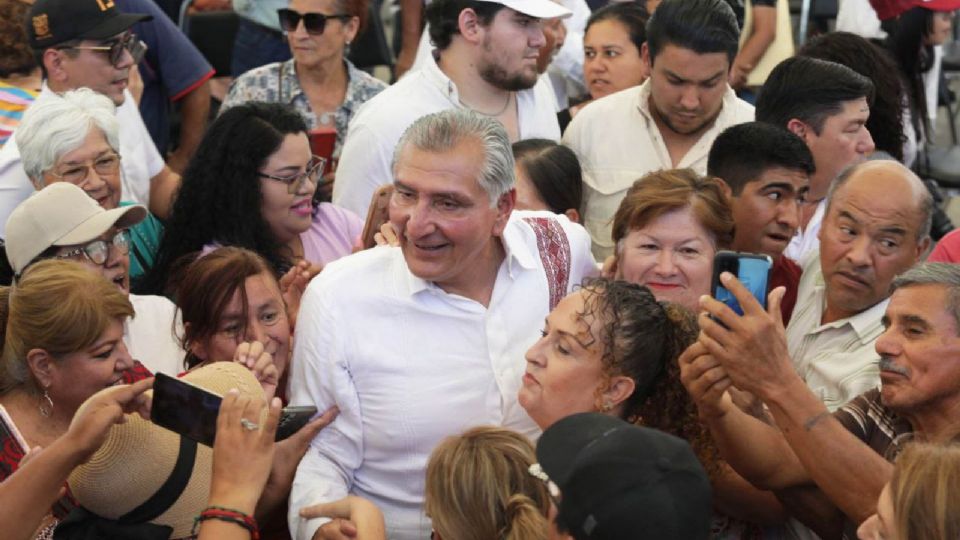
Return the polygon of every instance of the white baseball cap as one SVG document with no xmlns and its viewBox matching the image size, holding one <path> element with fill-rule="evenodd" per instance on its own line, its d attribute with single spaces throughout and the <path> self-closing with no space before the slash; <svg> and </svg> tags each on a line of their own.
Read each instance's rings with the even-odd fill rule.
<svg viewBox="0 0 960 540">
<path fill-rule="evenodd" d="M 5 248 L 8 261 L 17 276 L 39 255 L 51 247 L 76 245 L 92 241 L 113 227 L 126 228 L 143 221 L 148 213 L 143 205 L 133 205 L 106 211 L 78 186 L 65 182 L 56 182 L 35 193 L 16 207 L 7 220 L 6 229 Z"/>
<path fill-rule="evenodd" d="M 573 14 L 569 9 L 551 0 L 479 0 L 503 5 L 525 15 L 542 19 L 565 18 L 569 17 Z"/>
</svg>

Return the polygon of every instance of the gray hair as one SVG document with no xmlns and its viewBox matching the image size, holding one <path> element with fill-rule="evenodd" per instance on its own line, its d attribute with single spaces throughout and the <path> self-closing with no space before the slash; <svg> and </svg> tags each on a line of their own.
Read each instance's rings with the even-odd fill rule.
<svg viewBox="0 0 960 540">
<path fill-rule="evenodd" d="M 826 199 L 827 203 L 824 214 L 828 213 L 835 193 L 857 172 L 868 164 L 878 161 L 887 161 L 898 164 L 907 179 L 915 181 L 920 186 L 920 194 L 919 209 L 922 214 L 921 226 L 917 231 L 916 237 L 919 242 L 930 236 L 935 202 L 932 195 L 923 182 L 915 173 L 892 158 L 885 158 L 881 157 L 871 159 L 849 166 L 831 182 Z"/>
<path fill-rule="evenodd" d="M 960 265 L 948 263 L 923 263 L 915 266 L 895 278 L 892 284 L 892 290 L 922 285 L 939 285 L 947 288 L 946 301 L 946 306 L 954 318 L 957 326 L 958 334 L 960 334 Z"/>
<path fill-rule="evenodd" d="M 80 147 L 92 129 L 98 129 L 114 151 L 119 152 L 119 125 L 116 115 L 116 107 L 111 99 L 87 88 L 80 88 L 59 95 L 55 94 L 47 95 L 33 103 L 26 111 L 14 134 L 24 170 L 29 178 L 38 185 L 38 189 L 43 187 L 43 173 L 53 167 L 63 155 Z"/>
<path fill-rule="evenodd" d="M 395 174 L 400 155 L 409 143 L 420 150 L 435 153 L 450 151 L 467 138 L 473 138 L 481 142 L 484 148 L 484 162 L 477 180 L 490 198 L 491 206 L 495 206 L 502 195 L 514 187 L 514 159 L 508 135 L 500 122 L 492 118 L 483 116 L 466 109 L 451 109 L 421 117 L 406 130 L 398 142 L 393 155 L 392 168 Z"/>
</svg>

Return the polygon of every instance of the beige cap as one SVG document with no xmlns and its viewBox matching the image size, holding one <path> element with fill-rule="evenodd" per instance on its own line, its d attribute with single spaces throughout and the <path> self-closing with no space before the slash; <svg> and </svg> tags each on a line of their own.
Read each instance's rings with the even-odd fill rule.
<svg viewBox="0 0 960 540">
<path fill-rule="evenodd" d="M 67 246 L 85 243 L 94 240 L 112 227 L 127 228 L 143 221 L 148 213 L 143 205 L 135 205 L 109 210 L 105 210 L 78 186 L 65 182 L 56 182 L 35 193 L 16 207 L 7 220 L 5 246 L 7 257 L 14 272 L 18 275 L 39 255 L 52 246 Z"/>
</svg>

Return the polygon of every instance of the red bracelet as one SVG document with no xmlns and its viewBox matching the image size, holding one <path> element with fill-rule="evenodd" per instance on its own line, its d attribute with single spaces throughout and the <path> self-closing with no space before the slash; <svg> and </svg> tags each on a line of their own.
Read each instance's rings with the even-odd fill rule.
<svg viewBox="0 0 960 540">
<path fill-rule="evenodd" d="M 255 518 L 242 512 L 227 508 L 216 506 L 209 506 L 201 512 L 199 516 L 194 520 L 194 525 L 191 534 L 196 534 L 199 526 L 201 522 L 212 519 L 233 523 L 248 530 L 251 535 L 252 540 L 260 540 L 259 529 Z"/>
</svg>

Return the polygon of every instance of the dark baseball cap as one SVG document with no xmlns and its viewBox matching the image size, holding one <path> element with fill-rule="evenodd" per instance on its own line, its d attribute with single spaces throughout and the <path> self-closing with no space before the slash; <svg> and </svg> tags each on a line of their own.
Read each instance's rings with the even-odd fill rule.
<svg viewBox="0 0 960 540">
<path fill-rule="evenodd" d="M 91 39 L 95 40 L 106 39 L 126 31 L 135 23 L 152 19 L 152 15 L 137 13 L 121 13 L 113 0 L 37 0 L 30 9 L 27 29 L 32 49 L 41 50 L 74 39 Z"/>
<path fill-rule="evenodd" d="M 617 539 L 699 540 L 708 538 L 712 513 L 710 483 L 702 466 L 686 441 L 656 430 L 632 425 L 612 416 L 596 413 L 581 413 L 566 417 L 549 427 L 539 439 L 536 452 L 540 467 L 558 487 L 561 493 L 557 524 L 576 539 L 612 540 Z"/>
</svg>

